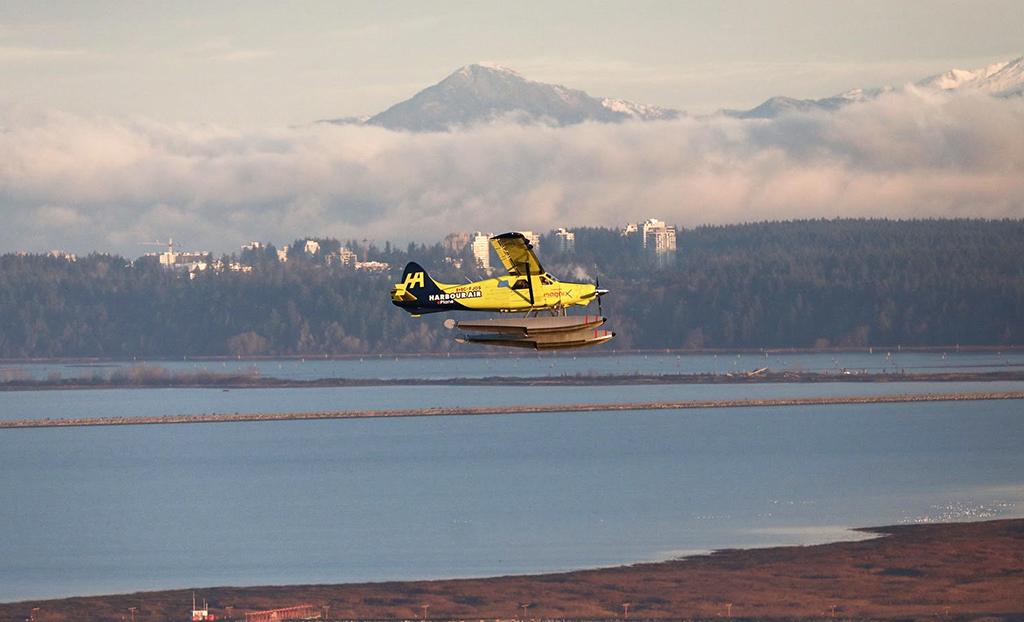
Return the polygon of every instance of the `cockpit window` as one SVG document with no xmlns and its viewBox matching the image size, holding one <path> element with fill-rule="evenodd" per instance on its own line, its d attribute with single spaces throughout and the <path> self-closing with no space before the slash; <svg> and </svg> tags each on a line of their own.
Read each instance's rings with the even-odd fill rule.
<svg viewBox="0 0 1024 622">
<path fill-rule="evenodd" d="M 552 283 L 552 279 L 551 279 L 546 275 L 542 275 L 540 278 L 541 283 L 545 285 L 551 285 Z"/>
<path fill-rule="evenodd" d="M 529 289 L 529 284 L 525 278 L 520 278 L 512 285 L 512 289 L 516 290 L 523 289 Z"/>
</svg>

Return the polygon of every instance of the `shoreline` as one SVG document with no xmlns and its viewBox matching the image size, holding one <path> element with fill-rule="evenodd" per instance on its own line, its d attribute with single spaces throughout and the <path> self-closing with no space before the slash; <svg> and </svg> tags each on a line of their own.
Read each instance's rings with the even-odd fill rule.
<svg viewBox="0 0 1024 622">
<path fill-rule="evenodd" d="M 328 619 L 361 620 L 408 620 L 423 617 L 423 605 L 429 605 L 429 620 L 516 619 L 524 602 L 529 604 L 528 619 L 622 620 L 622 603 L 631 603 L 630 616 L 639 620 L 713 619 L 728 617 L 743 619 L 808 620 L 833 617 L 867 620 L 1020 620 L 1024 615 L 1020 587 L 1024 581 L 1024 518 L 972 522 L 919 524 L 854 529 L 880 537 L 815 545 L 722 550 L 681 559 L 566 572 L 480 578 L 336 584 L 195 588 L 200 597 L 209 600 L 214 611 L 241 618 L 244 611 L 308 604 L 329 612 Z M 38 606 L 38 622 L 69 622 L 73 620 L 119 621 L 132 606 L 137 608 L 139 622 L 168 622 L 186 617 L 193 588 L 0 603 L 0 622 L 22 622 Z"/>
<path fill-rule="evenodd" d="M 0 429 L 30 429 L 35 428 L 163 425 L 311 420 L 506 415 L 517 415 L 550 413 L 614 412 L 644 410 L 688 410 L 730 408 L 800 406 L 851 404 L 877 404 L 948 401 L 1024 400 L 1024 391 L 1004 392 L 968 392 L 921 394 L 897 394 L 874 396 L 850 396 L 721 400 L 696 400 L 665 402 L 599 403 L 475 407 L 457 407 L 380 410 L 268 413 L 232 413 L 197 415 L 175 415 L 124 417 L 43 419 L 24 419 L 0 421 Z"/>
</svg>

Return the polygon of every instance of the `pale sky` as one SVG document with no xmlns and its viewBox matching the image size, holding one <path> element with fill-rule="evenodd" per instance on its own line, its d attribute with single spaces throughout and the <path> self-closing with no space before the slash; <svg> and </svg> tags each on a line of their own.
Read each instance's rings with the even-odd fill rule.
<svg viewBox="0 0 1024 622">
<path fill-rule="evenodd" d="M 652 123 L 584 124 L 561 128 L 498 121 L 450 132 L 411 134 L 370 126 L 315 124 L 318 119 L 374 114 L 434 83 L 465 64 L 486 61 L 513 68 L 530 79 L 582 89 L 592 94 L 705 114 L 721 108 L 750 108 L 774 95 L 819 99 L 857 87 L 905 84 L 955 67 L 973 69 L 1024 55 L 1024 1 L 607 2 L 581 0 L 494 2 L 0 2 L 0 251 L 115 251 L 132 257 L 151 249 L 139 243 L 173 237 L 183 249 L 230 252 L 251 239 L 283 244 L 304 236 L 432 242 L 455 230 L 499 231 L 581 226 L 619 226 L 654 216 L 680 226 L 821 217 L 1024 217 L 1024 98 L 906 88 L 829 113 L 813 111 L 756 121 L 708 114 Z"/>
<path fill-rule="evenodd" d="M 1024 3 L 1019 0 L 954 2 L 940 1 L 641 2 L 547 1 L 487 2 L 8 2 L 0 4 L 0 104 L 60 110 L 68 113 L 257 127 L 303 124 L 316 119 L 374 114 L 438 81 L 462 65 L 485 60 L 511 67 L 531 79 L 583 89 L 593 94 L 702 113 L 725 107 L 750 108 L 771 96 L 824 97 L 858 86 L 897 85 L 954 67 L 971 68 L 1024 55 Z"/>
</svg>

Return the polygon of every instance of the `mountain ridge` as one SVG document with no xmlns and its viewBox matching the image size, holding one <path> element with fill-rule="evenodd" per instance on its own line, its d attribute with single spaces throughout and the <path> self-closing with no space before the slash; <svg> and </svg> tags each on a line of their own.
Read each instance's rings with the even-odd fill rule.
<svg viewBox="0 0 1024 622">
<path fill-rule="evenodd" d="M 559 127 L 586 122 L 614 123 L 632 120 L 648 121 L 677 118 L 681 113 L 675 110 L 610 98 L 596 98 L 581 90 L 529 80 L 514 70 L 499 65 L 476 63 L 461 67 L 437 83 L 367 119 L 364 124 L 406 131 L 443 131 L 506 119 L 524 123 L 534 123 Z M 351 123 L 352 119 L 332 119 L 329 123 Z"/>
<path fill-rule="evenodd" d="M 996 97 L 1008 97 L 1024 95 L 1024 56 L 1012 60 L 996 63 L 974 70 L 951 69 L 911 83 L 914 88 L 948 91 L 971 91 L 983 93 Z M 901 90 L 891 85 L 873 88 L 855 88 L 836 95 L 819 99 L 798 99 L 781 96 L 771 97 L 755 107 L 748 110 L 722 109 L 718 114 L 743 119 L 767 119 L 794 112 L 823 111 L 832 112 L 852 103 L 872 100 L 880 95 Z"/>
<path fill-rule="evenodd" d="M 328 119 L 322 123 L 370 125 L 399 131 L 422 132 L 442 132 L 505 120 L 520 123 L 562 127 L 586 122 L 617 123 L 628 121 L 653 121 L 677 119 L 686 114 L 678 110 L 607 97 L 594 97 L 582 90 L 530 80 L 513 69 L 490 63 L 476 63 L 460 67 L 440 81 L 372 116 Z M 839 94 L 819 99 L 799 99 L 781 95 L 772 97 L 748 110 L 723 109 L 713 114 L 742 119 L 772 119 L 783 115 L 818 111 L 833 112 L 853 103 L 870 101 L 884 94 L 912 88 L 959 92 L 964 91 L 980 92 L 996 97 L 1024 96 L 1024 56 L 972 70 L 951 69 L 899 87 L 854 88 Z"/>
<path fill-rule="evenodd" d="M 918 87 L 933 88 L 944 90 L 959 90 L 968 89 L 990 94 L 999 97 L 1005 97 L 1024 93 L 1024 56 L 1012 60 L 996 63 L 974 70 L 953 69 L 929 77 L 915 83 Z"/>
</svg>

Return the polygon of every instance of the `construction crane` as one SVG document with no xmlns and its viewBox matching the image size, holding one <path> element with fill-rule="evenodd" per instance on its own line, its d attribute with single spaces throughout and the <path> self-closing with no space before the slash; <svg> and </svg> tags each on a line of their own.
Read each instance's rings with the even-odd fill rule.
<svg viewBox="0 0 1024 622">
<path fill-rule="evenodd" d="M 157 246 L 161 247 L 166 246 L 167 248 L 167 252 L 173 254 L 173 250 L 174 244 L 173 238 L 168 238 L 167 242 L 156 241 L 152 242 L 140 242 L 139 245 L 146 246 Z"/>
<path fill-rule="evenodd" d="M 174 251 L 174 243 L 173 238 L 168 238 L 166 243 L 158 241 L 152 242 L 140 242 L 139 245 L 144 246 L 149 246 L 166 247 L 166 253 L 162 253 L 158 254 L 161 265 L 172 266 L 176 263 L 177 256 Z"/>
</svg>

